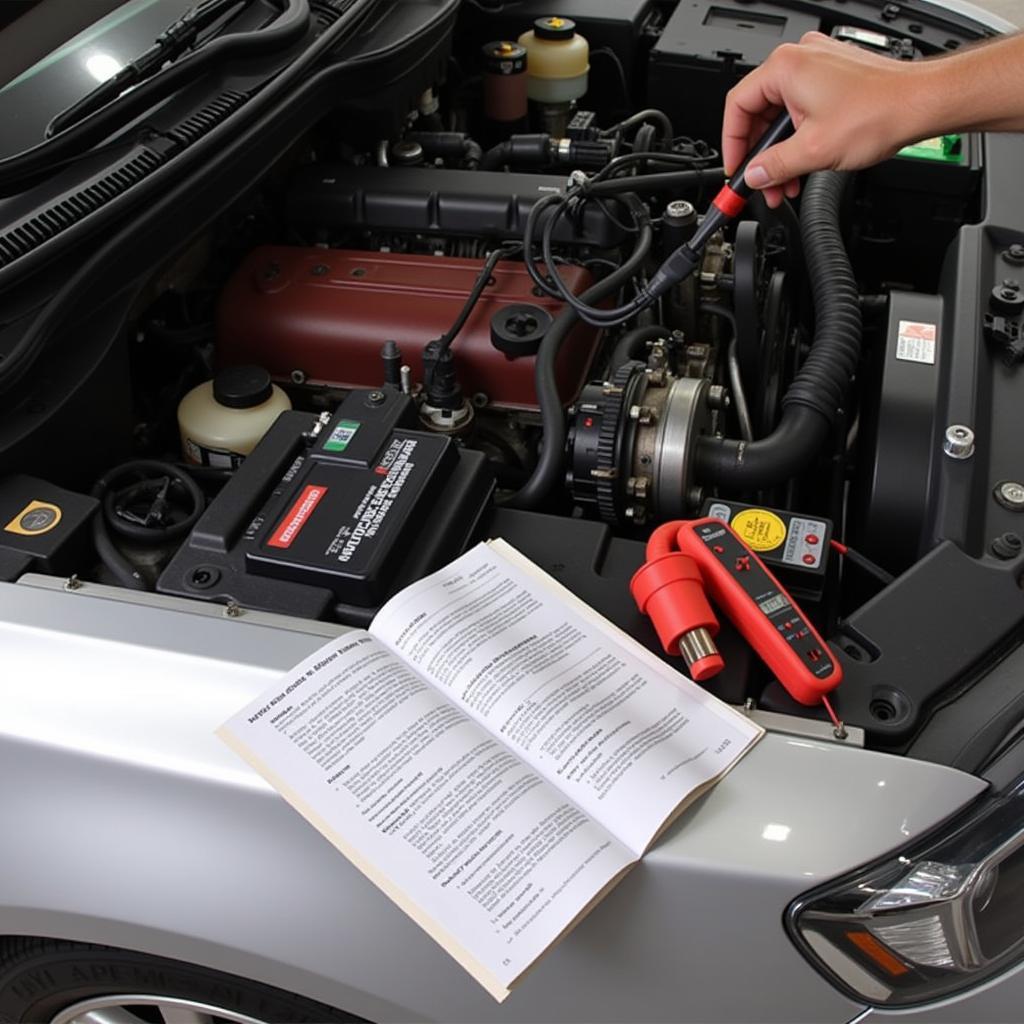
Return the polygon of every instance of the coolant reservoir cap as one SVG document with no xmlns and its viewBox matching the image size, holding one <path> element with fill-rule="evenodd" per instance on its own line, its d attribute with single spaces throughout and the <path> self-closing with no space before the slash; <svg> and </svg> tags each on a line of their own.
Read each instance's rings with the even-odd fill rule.
<svg viewBox="0 0 1024 1024">
<path fill-rule="evenodd" d="M 231 408 L 242 409 L 256 407 L 271 398 L 273 390 L 270 374 L 264 368 L 253 365 L 225 368 L 215 376 L 213 383 L 213 397 L 218 404 Z"/>
<path fill-rule="evenodd" d="M 575 36 L 576 26 L 573 20 L 556 16 L 537 18 L 534 23 L 534 30 L 536 38 L 551 40 L 566 40 Z"/>
</svg>

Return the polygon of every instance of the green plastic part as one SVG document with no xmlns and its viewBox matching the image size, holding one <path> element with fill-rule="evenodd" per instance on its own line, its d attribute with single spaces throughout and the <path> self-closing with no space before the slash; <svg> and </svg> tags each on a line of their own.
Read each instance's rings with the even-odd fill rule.
<svg viewBox="0 0 1024 1024">
<path fill-rule="evenodd" d="M 899 151 L 898 156 L 902 157 L 927 160 L 940 163 L 959 164 L 963 162 L 962 141 L 962 136 L 958 134 L 948 134 L 919 142 L 905 147 Z"/>
</svg>

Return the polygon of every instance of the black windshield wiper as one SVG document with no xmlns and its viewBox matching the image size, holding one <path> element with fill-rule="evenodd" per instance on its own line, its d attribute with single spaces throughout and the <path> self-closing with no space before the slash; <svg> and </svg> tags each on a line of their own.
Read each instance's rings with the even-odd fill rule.
<svg viewBox="0 0 1024 1024">
<path fill-rule="evenodd" d="M 211 68 L 232 59 L 253 57 L 279 52 L 295 44 L 306 35 L 310 25 L 309 0 L 273 0 L 282 12 L 270 24 L 261 29 L 221 34 L 118 95 L 53 136 L 26 150 L 0 160 L 0 196 L 7 196 L 34 184 L 60 167 L 78 158 L 118 129 L 179 89 L 196 81 Z"/>
<path fill-rule="evenodd" d="M 50 138 L 84 119 L 130 88 L 157 74 L 165 65 L 175 60 L 193 47 L 199 34 L 234 7 L 251 4 L 254 0 L 204 0 L 187 11 L 162 32 L 150 47 L 83 97 L 56 115 L 47 126 L 44 137 Z"/>
</svg>

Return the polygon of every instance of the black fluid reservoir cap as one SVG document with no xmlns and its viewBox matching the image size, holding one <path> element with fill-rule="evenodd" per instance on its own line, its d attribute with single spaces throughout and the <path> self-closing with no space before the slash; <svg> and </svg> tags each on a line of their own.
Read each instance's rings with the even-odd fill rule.
<svg viewBox="0 0 1024 1024">
<path fill-rule="evenodd" d="M 566 40 L 572 38 L 575 34 L 576 26 L 573 20 L 557 16 L 537 18 L 534 23 L 534 33 L 537 38 L 552 40 Z"/>
<path fill-rule="evenodd" d="M 491 321 L 491 339 L 493 346 L 511 359 L 536 355 L 542 341 L 553 322 L 551 315 L 543 308 L 532 304 L 511 304 L 504 307 L 494 314 Z"/>
<path fill-rule="evenodd" d="M 268 400 L 272 394 L 272 384 L 270 374 L 262 367 L 249 365 L 228 368 L 221 371 L 215 376 L 213 384 L 213 394 L 216 401 L 223 406 L 240 409 L 249 408 L 259 405 Z"/>
</svg>

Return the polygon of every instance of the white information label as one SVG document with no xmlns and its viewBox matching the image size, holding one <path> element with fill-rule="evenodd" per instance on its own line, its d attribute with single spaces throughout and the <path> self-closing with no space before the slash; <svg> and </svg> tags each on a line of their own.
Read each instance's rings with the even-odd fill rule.
<svg viewBox="0 0 1024 1024">
<path fill-rule="evenodd" d="M 712 518 L 717 518 L 729 524 L 732 517 L 732 510 L 730 506 L 720 502 L 716 502 L 709 507 L 708 512 L 708 516 Z"/>
<path fill-rule="evenodd" d="M 790 520 L 788 534 L 782 558 L 784 563 L 815 569 L 821 564 L 827 527 L 824 521 L 794 517 Z"/>
<path fill-rule="evenodd" d="M 896 357 L 898 360 L 929 364 L 934 364 L 936 360 L 937 325 L 933 323 L 900 320 L 898 326 Z"/>
</svg>

